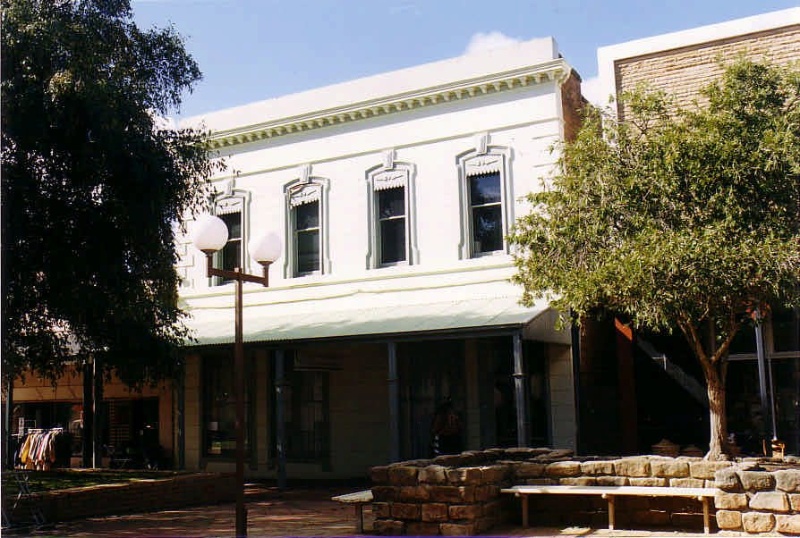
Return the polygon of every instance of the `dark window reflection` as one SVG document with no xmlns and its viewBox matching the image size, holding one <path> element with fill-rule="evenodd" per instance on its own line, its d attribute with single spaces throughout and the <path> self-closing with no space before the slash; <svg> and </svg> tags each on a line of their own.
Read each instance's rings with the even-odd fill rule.
<svg viewBox="0 0 800 538">
<path fill-rule="evenodd" d="M 500 177 L 499 173 L 492 173 L 480 175 L 470 177 L 470 197 L 472 206 L 501 202 Z"/>
<path fill-rule="evenodd" d="M 472 225 L 473 253 L 478 254 L 502 250 L 503 244 L 501 181 L 499 172 L 469 177 L 469 182 Z"/>
<path fill-rule="evenodd" d="M 380 258 L 381 264 L 385 264 L 401 262 L 407 260 L 406 233 L 405 187 L 397 187 L 378 191 L 378 220 L 380 243 Z"/>
<path fill-rule="evenodd" d="M 774 352 L 792 351 L 796 351 L 800 350 L 800 310 L 784 310 L 782 309 L 773 311 L 772 320 L 772 325 L 774 348 Z"/>
<path fill-rule="evenodd" d="M 502 250 L 503 246 L 502 223 L 501 225 L 502 212 L 500 206 L 489 206 L 473 208 L 473 230 L 475 249 L 476 252 L 481 253 Z"/>
<path fill-rule="evenodd" d="M 319 201 L 310 203 L 302 204 L 294 208 L 295 224 L 296 274 L 305 274 L 320 271 L 320 240 L 319 217 Z"/>
<path fill-rule="evenodd" d="M 237 212 L 219 216 L 226 225 L 228 229 L 228 241 L 220 251 L 220 266 L 225 270 L 233 270 L 238 267 L 241 267 L 242 253 L 242 236 L 241 213 Z"/>
</svg>

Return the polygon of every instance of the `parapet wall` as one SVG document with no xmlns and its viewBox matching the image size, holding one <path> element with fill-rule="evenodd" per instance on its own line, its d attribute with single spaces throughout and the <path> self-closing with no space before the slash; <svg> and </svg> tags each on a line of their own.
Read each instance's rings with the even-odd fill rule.
<svg viewBox="0 0 800 538">
<path fill-rule="evenodd" d="M 520 502 L 499 492 L 504 487 L 522 484 L 546 484 L 616 486 L 719 487 L 716 502 L 718 527 L 723 530 L 743 530 L 752 533 L 800 534 L 800 466 L 785 463 L 782 469 L 768 469 L 757 461 L 729 462 L 711 462 L 691 457 L 642 456 L 619 458 L 575 458 L 571 451 L 545 448 L 510 448 L 471 452 L 425 460 L 408 461 L 372 468 L 374 532 L 381 535 L 475 535 L 503 523 L 521 524 Z M 617 528 L 665 526 L 694 530 L 702 530 L 702 504 L 692 499 L 635 497 L 618 499 L 616 516 Z M 540 496 L 530 498 L 531 525 L 586 525 L 601 528 L 607 526 L 607 503 L 597 496 Z"/>
</svg>

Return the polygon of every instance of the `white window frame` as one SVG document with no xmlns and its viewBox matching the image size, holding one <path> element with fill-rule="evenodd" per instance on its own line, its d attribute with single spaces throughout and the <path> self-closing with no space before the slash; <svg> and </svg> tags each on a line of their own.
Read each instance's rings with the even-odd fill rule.
<svg viewBox="0 0 800 538">
<path fill-rule="evenodd" d="M 329 254 L 329 219 L 328 204 L 330 181 L 326 178 L 310 176 L 310 165 L 301 170 L 301 177 L 289 183 L 284 186 L 285 210 L 286 221 L 284 241 L 287 253 L 284 264 L 284 277 L 288 279 L 331 273 L 331 264 Z M 297 248 L 295 241 L 294 208 L 305 203 L 319 201 L 319 218 L 320 264 L 318 270 L 313 272 L 298 274 L 297 267 Z"/>
<path fill-rule="evenodd" d="M 371 269 L 404 265 L 413 265 L 419 263 L 419 251 L 417 241 L 415 209 L 415 192 L 414 188 L 416 173 L 416 168 L 413 164 L 394 161 L 394 150 L 389 150 L 384 155 L 384 163 L 366 170 L 369 242 L 366 260 L 366 268 Z M 380 243 L 381 239 L 380 220 L 378 200 L 380 191 L 400 187 L 404 188 L 405 203 L 406 259 L 400 262 L 382 263 Z"/>
<path fill-rule="evenodd" d="M 514 218 L 513 190 L 510 169 L 510 164 L 512 153 L 510 148 L 499 146 L 488 146 L 488 135 L 481 135 L 475 148 L 459 154 L 456 159 L 459 178 L 461 233 L 459 248 L 459 259 L 468 259 L 509 253 L 509 245 L 506 239 L 510 231 Z M 472 226 L 472 206 L 470 196 L 470 178 L 475 176 L 484 175 L 490 173 L 499 173 L 501 192 L 501 214 L 503 245 L 502 250 L 487 252 L 476 252 L 474 245 L 474 236 Z"/>
<path fill-rule="evenodd" d="M 214 202 L 214 215 L 220 216 L 239 212 L 241 221 L 241 243 L 240 248 L 241 255 L 240 266 L 243 272 L 250 272 L 251 269 L 247 246 L 250 235 L 249 224 L 249 208 L 251 200 L 251 193 L 245 190 L 233 188 L 232 183 L 229 183 L 225 191 L 215 195 Z M 214 286 L 225 284 L 219 277 L 209 277 L 210 285 Z M 214 263 L 217 268 L 221 263 L 222 249 L 214 254 Z"/>
</svg>

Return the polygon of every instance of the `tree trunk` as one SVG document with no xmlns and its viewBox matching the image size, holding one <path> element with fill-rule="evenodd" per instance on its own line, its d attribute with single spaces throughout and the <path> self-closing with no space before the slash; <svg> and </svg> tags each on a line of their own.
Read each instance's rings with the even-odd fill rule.
<svg viewBox="0 0 800 538">
<path fill-rule="evenodd" d="M 728 445 L 727 434 L 725 371 L 726 370 L 724 360 L 721 360 L 714 364 L 708 364 L 704 369 L 706 380 L 709 405 L 710 431 L 709 450 L 706 456 L 706 460 L 723 460 L 728 459 L 727 454 Z"/>
</svg>

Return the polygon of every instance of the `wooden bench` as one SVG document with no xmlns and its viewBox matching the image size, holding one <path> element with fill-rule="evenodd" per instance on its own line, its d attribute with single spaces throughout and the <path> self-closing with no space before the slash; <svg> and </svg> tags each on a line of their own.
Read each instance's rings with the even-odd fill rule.
<svg viewBox="0 0 800 538">
<path fill-rule="evenodd" d="M 701 501 L 703 506 L 704 531 L 707 535 L 710 531 L 710 513 L 709 500 L 715 498 L 716 488 L 660 487 L 630 486 L 584 486 L 562 485 L 520 485 L 509 488 L 501 489 L 501 493 L 512 494 L 522 499 L 522 521 L 523 527 L 528 527 L 528 496 L 541 494 L 562 495 L 595 495 L 600 496 L 608 501 L 609 530 L 614 530 L 615 522 L 615 497 L 622 496 L 679 497 L 696 499 Z"/>
<path fill-rule="evenodd" d="M 332 500 L 338 502 L 348 504 L 353 504 L 355 508 L 356 524 L 356 532 L 360 534 L 363 533 L 363 505 L 373 502 L 373 496 L 371 490 L 363 490 L 361 491 L 345 494 L 332 497 Z"/>
</svg>

